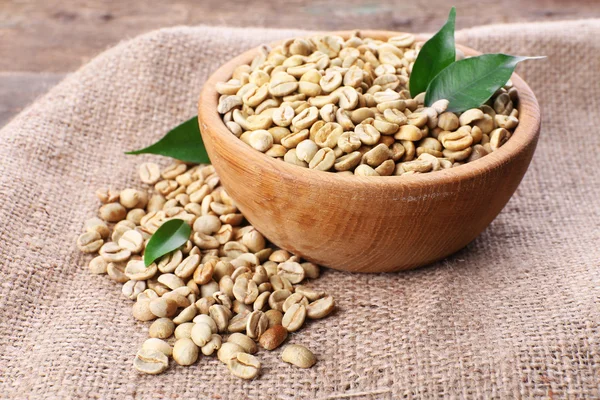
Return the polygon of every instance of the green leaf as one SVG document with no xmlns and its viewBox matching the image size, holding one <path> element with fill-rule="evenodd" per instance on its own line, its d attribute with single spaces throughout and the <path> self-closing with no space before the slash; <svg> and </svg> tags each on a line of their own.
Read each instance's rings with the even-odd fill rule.
<svg viewBox="0 0 600 400">
<path fill-rule="evenodd" d="M 446 67 L 454 62 L 456 57 L 455 50 L 455 43 L 454 36 L 456 11 L 454 7 L 450 10 L 448 19 L 444 26 L 432 37 L 425 43 L 419 52 L 412 69 L 409 82 L 410 93 L 413 98 L 420 93 L 425 92 L 429 84 L 435 77 L 439 73 Z"/>
<path fill-rule="evenodd" d="M 429 106 L 438 100 L 444 99 L 449 100 L 448 111 L 461 112 L 471 108 L 477 108 L 483 104 L 500 88 L 509 80 L 517 64 L 521 61 L 529 59 L 545 58 L 543 57 L 525 57 L 502 54 L 487 54 L 460 60 L 450 65 L 437 75 L 430 83 L 426 91 L 425 105 Z"/>
<path fill-rule="evenodd" d="M 157 142 L 143 149 L 127 152 L 126 154 L 134 155 L 147 153 L 161 155 L 174 158 L 186 162 L 202 164 L 211 163 L 206 152 L 199 129 L 197 116 L 194 117 L 184 122 L 171 130 L 161 139 Z"/>
<path fill-rule="evenodd" d="M 159 228 L 151 237 L 146 247 L 144 255 L 144 262 L 147 267 L 155 261 L 155 260 L 164 255 L 177 249 L 189 240 L 191 229 L 190 225 L 180 219 L 173 219 L 165 222 Z"/>
</svg>

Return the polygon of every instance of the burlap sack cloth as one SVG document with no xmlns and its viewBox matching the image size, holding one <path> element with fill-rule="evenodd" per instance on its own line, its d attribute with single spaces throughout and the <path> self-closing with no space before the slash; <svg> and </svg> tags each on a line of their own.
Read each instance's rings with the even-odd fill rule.
<svg viewBox="0 0 600 400">
<path fill-rule="evenodd" d="M 548 60 L 527 62 L 518 69 L 536 93 L 543 110 L 542 134 L 532 165 L 515 195 L 493 224 L 466 249 L 438 264 L 409 273 L 362 275 L 327 271 L 314 283 L 334 295 L 340 307 L 330 319 L 312 322 L 288 341 L 308 345 L 320 361 L 309 371 L 292 367 L 278 359 L 282 350 L 259 354 L 264 366 L 260 378 L 248 382 L 232 377 L 216 358 L 203 357 L 192 367 L 173 366 L 163 376 L 141 376 L 131 365 L 136 351 L 147 336 L 148 323 L 138 323 L 131 317 L 131 302 L 121 295 L 119 286 L 103 276 L 91 275 L 86 267 L 90 257 L 80 254 L 74 243 L 85 219 L 94 216 L 98 206 L 94 190 L 110 184 L 117 188 L 139 184 L 136 167 L 141 161 L 156 158 L 125 156 L 122 151 L 148 145 L 196 110 L 196 98 L 207 76 L 226 59 L 260 43 L 295 35 L 300 32 L 198 27 L 181 27 L 154 32 L 121 44 L 103 54 L 65 80 L 0 132 L 0 398 L 165 398 L 242 399 L 557 398 L 588 399 L 600 397 L 600 150 L 600 20 L 577 22 L 484 27 L 461 32 L 457 40 L 483 51 L 548 56 Z"/>
</svg>

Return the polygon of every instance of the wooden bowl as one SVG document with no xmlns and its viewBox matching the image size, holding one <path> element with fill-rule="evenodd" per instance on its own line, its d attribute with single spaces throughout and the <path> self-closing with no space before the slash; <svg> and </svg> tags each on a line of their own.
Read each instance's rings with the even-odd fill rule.
<svg viewBox="0 0 600 400">
<path fill-rule="evenodd" d="M 208 154 L 224 186 L 248 221 L 275 244 L 313 262 L 340 270 L 362 272 L 380 272 L 404 270 L 422 266 L 444 258 L 464 247 L 483 231 L 499 213 L 515 191 L 526 171 L 535 150 L 540 128 L 540 111 L 536 98 L 527 84 L 515 73 L 511 80 L 519 92 L 519 124 L 511 138 L 498 150 L 480 159 L 458 167 L 419 175 L 375 177 L 346 176 L 299 167 L 270 157 L 252 148 L 229 132 L 217 111 L 218 94 L 214 84 L 230 79 L 235 66 L 250 63 L 258 51 L 253 48 L 220 67 L 205 84 L 199 100 L 198 111 L 200 129 Z M 363 31 L 364 36 L 385 39 L 400 33 L 381 31 Z M 480 53 L 463 46 L 456 46 L 469 56 Z M 335 32 L 346 39 L 351 32 Z"/>
</svg>

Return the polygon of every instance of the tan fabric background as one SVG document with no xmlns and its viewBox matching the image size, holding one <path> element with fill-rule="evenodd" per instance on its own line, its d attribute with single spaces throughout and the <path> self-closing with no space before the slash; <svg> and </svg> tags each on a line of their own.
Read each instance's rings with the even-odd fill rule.
<svg viewBox="0 0 600 400">
<path fill-rule="evenodd" d="M 260 355 L 265 364 L 261 378 L 247 383 L 232 377 L 218 360 L 204 357 L 193 368 L 174 367 L 161 377 L 139 375 L 132 367 L 133 356 L 147 334 L 147 324 L 135 322 L 117 284 L 87 272 L 88 256 L 79 255 L 74 242 L 84 220 L 96 212 L 95 188 L 110 184 L 120 188 L 137 182 L 136 167 L 144 158 L 127 157 L 121 152 L 153 142 L 169 128 L 195 112 L 196 98 L 207 75 L 229 57 L 264 41 L 291 36 L 299 32 L 197 27 L 180 27 L 153 32 L 108 50 L 55 88 L 0 131 L 0 398 L 167 398 L 248 399 L 549 398 L 591 399 L 600 397 L 600 134 L 598 130 L 600 107 L 600 20 L 484 27 L 460 32 L 459 41 L 484 51 L 502 51 L 524 55 L 548 55 L 547 61 L 528 62 L 518 68 L 537 94 L 543 109 L 543 132 L 532 165 L 516 194 L 495 222 L 466 249 L 436 265 L 409 273 L 360 275 L 327 271 L 315 284 L 330 291 L 339 302 L 339 311 L 327 320 L 313 322 L 291 338 L 296 343 L 310 344 L 320 362 L 311 370 L 294 369 L 278 360 L 280 351 Z"/>
</svg>

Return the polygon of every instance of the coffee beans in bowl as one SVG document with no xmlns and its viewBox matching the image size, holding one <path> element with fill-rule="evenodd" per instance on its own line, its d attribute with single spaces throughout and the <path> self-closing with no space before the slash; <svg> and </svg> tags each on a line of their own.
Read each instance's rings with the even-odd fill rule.
<svg viewBox="0 0 600 400">
<path fill-rule="evenodd" d="M 217 83 L 215 87 L 220 96 L 217 109 L 229 131 L 253 148 L 269 156 L 300 167 L 349 175 L 378 176 L 421 174 L 455 167 L 478 159 L 497 150 L 510 138 L 519 123 L 518 92 L 510 80 L 494 94 L 484 105 L 459 112 L 448 111 L 449 100 L 441 99 L 428 106 L 424 106 L 425 92 L 412 97 L 408 87 L 411 73 L 423 42 L 419 42 L 410 34 L 389 37 L 385 40 L 371 38 L 357 31 L 346 39 L 332 34 L 290 39 L 274 47 L 262 46 L 251 63 L 237 66 L 229 80 Z M 461 59 L 465 56 L 459 51 L 456 58 Z"/>
<path fill-rule="evenodd" d="M 424 36 L 382 31 L 337 32 L 287 40 L 252 49 L 219 67 L 204 85 L 198 104 L 198 123 L 205 148 L 223 184 L 254 226 L 282 248 L 291 249 L 322 265 L 346 271 L 380 272 L 414 268 L 440 260 L 469 244 L 495 218 L 517 188 L 531 160 L 540 130 L 540 111 L 534 93 L 514 71 L 516 63 L 528 57 L 487 54 L 454 43 L 452 24 L 447 42 L 453 44 L 438 70 L 427 69 L 435 63 L 418 64 L 423 54 L 442 55 L 432 48 Z M 429 77 L 419 89 L 415 84 L 423 70 Z M 356 85 L 357 68 L 362 70 L 363 81 Z M 488 87 L 485 77 L 493 75 L 495 84 Z M 472 96 L 471 87 L 476 86 L 479 96 Z M 237 96 L 239 101 L 224 99 Z M 480 91 L 482 82 L 487 90 Z"/>
</svg>

